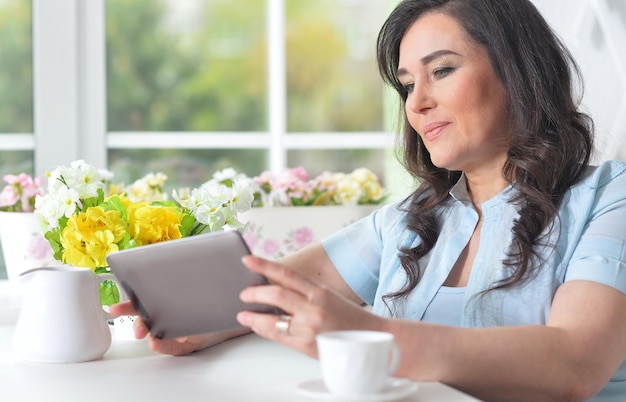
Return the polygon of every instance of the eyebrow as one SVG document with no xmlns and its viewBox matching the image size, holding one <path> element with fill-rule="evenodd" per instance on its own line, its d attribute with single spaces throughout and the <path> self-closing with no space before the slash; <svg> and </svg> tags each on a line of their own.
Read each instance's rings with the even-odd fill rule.
<svg viewBox="0 0 626 402">
<path fill-rule="evenodd" d="M 426 65 L 439 58 L 448 55 L 453 55 L 460 56 L 460 54 L 451 50 L 444 49 L 442 50 L 438 50 L 427 55 L 421 58 L 420 60 L 423 65 Z M 401 75 L 408 74 L 408 71 L 404 68 L 399 68 L 397 71 L 397 76 L 400 77 Z"/>
</svg>

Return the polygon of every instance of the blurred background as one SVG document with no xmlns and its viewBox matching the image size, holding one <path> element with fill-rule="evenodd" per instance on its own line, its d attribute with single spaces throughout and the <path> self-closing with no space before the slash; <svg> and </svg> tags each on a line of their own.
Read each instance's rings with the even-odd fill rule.
<svg viewBox="0 0 626 402">
<path fill-rule="evenodd" d="M 287 167 L 303 166 L 312 176 L 325 171 L 350 171 L 363 165 L 377 174 L 396 200 L 409 193 L 415 184 L 402 173 L 393 153 L 398 109 L 378 76 L 375 58 L 375 41 L 379 28 L 397 0 L 145 0 L 0 0 L 0 174 L 25 172 L 37 176 L 77 159 L 114 171 L 116 181 L 129 183 L 149 172 L 161 171 L 168 175 L 167 190 L 185 186 L 196 186 L 209 179 L 216 170 L 231 167 L 252 177 L 267 169 L 278 172 Z M 599 151 L 595 159 L 626 158 L 626 67 L 626 1 L 620 0 L 533 0 L 578 58 L 585 78 L 584 107 L 597 121 Z M 5 275 L 0 257 L 0 280 Z"/>
</svg>

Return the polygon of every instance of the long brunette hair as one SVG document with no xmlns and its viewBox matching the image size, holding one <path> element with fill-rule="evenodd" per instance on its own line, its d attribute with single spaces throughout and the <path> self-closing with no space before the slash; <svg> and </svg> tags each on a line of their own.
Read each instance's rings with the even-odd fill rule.
<svg viewBox="0 0 626 402">
<path fill-rule="evenodd" d="M 509 288 L 520 284 L 538 270 L 536 247 L 542 243 L 545 232 L 553 229 L 559 206 L 566 191 L 580 179 L 590 158 L 593 146 L 593 122 L 589 116 L 579 111 L 574 86 L 573 75 L 582 84 L 580 72 L 572 56 L 529 0 L 404 0 L 395 8 L 382 27 L 378 37 L 377 52 L 379 71 L 385 82 L 394 87 L 402 99 L 400 113 L 404 116 L 401 161 L 408 172 L 420 182 L 419 188 L 402 203 L 407 212 L 407 228 L 421 239 L 416 247 L 403 247 L 399 250 L 401 263 L 409 279 L 403 288 L 385 296 L 385 300 L 405 297 L 420 282 L 422 271 L 418 261 L 435 246 L 440 230 L 435 208 L 449 196 L 449 192 L 463 172 L 446 170 L 434 166 L 421 138 L 408 122 L 404 109 L 407 93 L 397 76 L 400 43 L 406 32 L 418 18 L 429 12 L 441 12 L 457 20 L 471 38 L 487 50 L 492 67 L 506 89 L 509 112 L 515 126 L 502 174 L 520 193 L 513 201 L 519 212 L 519 218 L 514 222 L 512 243 L 503 264 L 511 269 L 509 277 L 494 284 L 489 290 Z"/>
</svg>

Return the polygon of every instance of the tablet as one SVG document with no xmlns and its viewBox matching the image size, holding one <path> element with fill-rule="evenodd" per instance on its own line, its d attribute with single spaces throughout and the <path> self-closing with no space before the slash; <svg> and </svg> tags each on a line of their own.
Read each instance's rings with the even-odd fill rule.
<svg viewBox="0 0 626 402">
<path fill-rule="evenodd" d="M 240 291 L 249 286 L 267 284 L 266 278 L 247 269 L 241 261 L 242 257 L 250 252 L 240 233 L 236 231 L 223 231 L 199 235 L 118 251 L 107 256 L 107 261 L 118 282 L 154 336 L 164 339 L 210 332 L 242 328 L 236 319 L 237 312 L 245 310 L 277 314 L 281 313 L 273 306 L 243 303 L 239 298 Z"/>
</svg>

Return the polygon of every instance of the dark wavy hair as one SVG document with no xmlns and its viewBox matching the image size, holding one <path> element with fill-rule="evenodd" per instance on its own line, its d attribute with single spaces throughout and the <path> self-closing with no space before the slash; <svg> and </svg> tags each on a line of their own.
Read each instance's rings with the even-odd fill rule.
<svg viewBox="0 0 626 402">
<path fill-rule="evenodd" d="M 537 246 L 544 245 L 545 235 L 556 227 L 558 208 L 568 188 L 579 181 L 590 158 L 593 146 L 593 123 L 590 117 L 580 111 L 573 76 L 577 77 L 582 94 L 582 77 L 574 59 L 532 3 L 528 0 L 403 0 L 392 12 L 382 27 L 377 40 L 378 67 L 384 81 L 394 87 L 401 99 L 402 131 L 401 162 L 410 174 L 419 180 L 420 186 L 401 205 L 407 210 L 407 228 L 421 239 L 416 248 L 404 247 L 399 249 L 400 260 L 408 279 L 403 288 L 385 296 L 385 300 L 405 297 L 419 282 L 423 273 L 418 261 L 435 246 L 440 229 L 436 211 L 438 206 L 449 196 L 449 192 L 463 172 L 446 170 L 434 166 L 421 138 L 408 122 L 404 109 L 407 93 L 397 76 L 400 42 L 413 23 L 425 13 L 438 12 L 450 16 L 460 23 L 471 39 L 487 49 L 493 70 L 507 91 L 508 110 L 515 126 L 502 174 L 519 192 L 519 196 L 512 200 L 519 212 L 519 218 L 514 222 L 512 243 L 503 264 L 510 269 L 510 275 L 486 291 L 516 286 L 531 277 L 539 268 Z"/>
</svg>

